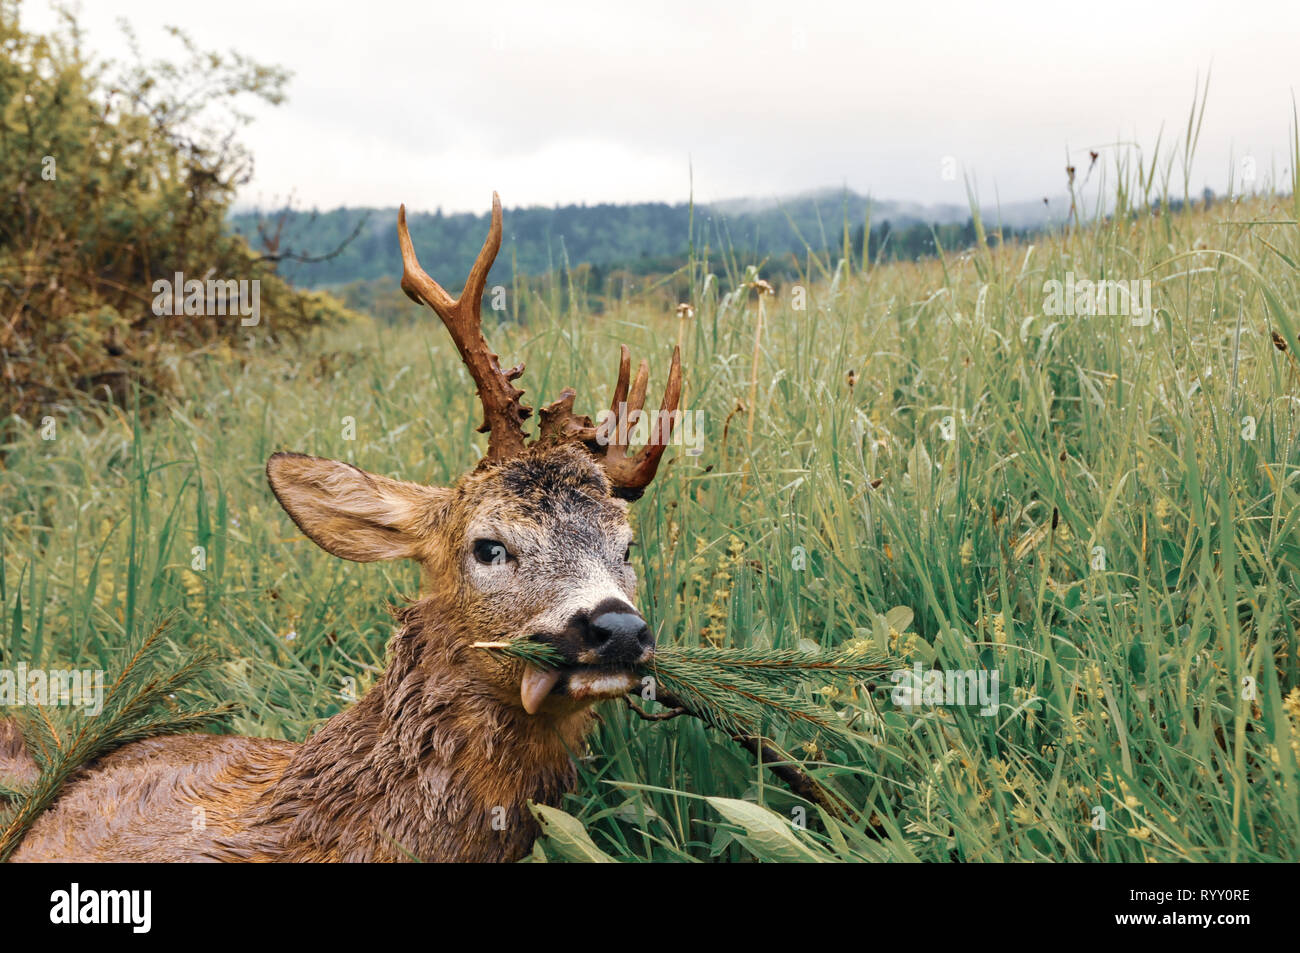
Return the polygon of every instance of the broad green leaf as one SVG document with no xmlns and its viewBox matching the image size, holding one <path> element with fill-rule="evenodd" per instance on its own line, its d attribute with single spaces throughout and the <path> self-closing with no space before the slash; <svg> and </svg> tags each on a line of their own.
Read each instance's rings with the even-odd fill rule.
<svg viewBox="0 0 1300 953">
<path fill-rule="evenodd" d="M 821 858 L 801 842 L 790 821 L 770 809 L 742 800 L 719 797 L 706 797 L 707 802 L 717 810 L 727 822 L 741 828 L 744 833 L 737 836 L 759 859 L 777 862 L 820 862 Z"/>
<path fill-rule="evenodd" d="M 900 633 L 908 631 L 914 620 L 914 612 L 909 606 L 901 605 L 889 610 L 885 616 L 887 625 Z"/>
<path fill-rule="evenodd" d="M 600 850 L 592 840 L 579 820 L 558 809 L 529 802 L 529 809 L 537 820 L 550 847 L 564 859 L 576 862 L 593 863 L 615 863 L 614 859 Z"/>
</svg>

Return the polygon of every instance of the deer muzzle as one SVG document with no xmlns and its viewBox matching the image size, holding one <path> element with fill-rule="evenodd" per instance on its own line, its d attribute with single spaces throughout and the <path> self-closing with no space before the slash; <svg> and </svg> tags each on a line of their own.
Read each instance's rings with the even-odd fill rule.
<svg viewBox="0 0 1300 953">
<path fill-rule="evenodd" d="M 591 701 L 623 695 L 639 686 L 640 676 L 635 669 L 653 656 L 655 640 L 653 633 L 640 613 L 622 600 L 607 599 L 590 611 L 576 613 L 561 634 L 536 636 L 537 640 L 551 643 L 567 660 L 560 668 L 543 669 L 528 665 L 521 682 L 521 701 L 528 714 L 536 714 L 549 696 L 564 696 L 573 701 Z"/>
</svg>

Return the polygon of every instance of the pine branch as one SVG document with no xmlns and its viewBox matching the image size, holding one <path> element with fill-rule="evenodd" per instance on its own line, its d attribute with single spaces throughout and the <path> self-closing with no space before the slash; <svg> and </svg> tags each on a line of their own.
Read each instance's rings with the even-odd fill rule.
<svg viewBox="0 0 1300 953">
<path fill-rule="evenodd" d="M 827 707 L 794 694 L 779 683 L 753 678 L 750 670 L 735 671 L 729 666 L 715 663 L 701 664 L 682 659 L 669 649 L 657 656 L 646 671 L 674 695 L 692 697 L 697 700 L 699 713 L 731 733 L 761 734 L 765 722 L 786 731 L 810 728 L 839 733 L 845 730 L 838 716 Z M 792 670 L 781 681 L 794 685 L 801 673 Z"/>
<path fill-rule="evenodd" d="M 844 650 L 832 653 L 817 654 L 791 649 L 770 650 L 699 647 L 673 647 L 661 651 L 671 658 L 692 663 L 745 669 L 755 674 L 788 675 L 795 674 L 809 676 L 819 673 L 848 677 L 866 677 L 890 668 L 890 661 L 863 653 Z"/>
<path fill-rule="evenodd" d="M 885 659 L 853 651 L 816 654 L 792 650 L 725 649 L 698 647 L 667 647 L 658 649 L 653 660 L 640 671 L 654 679 L 654 699 L 671 710 L 661 714 L 646 713 L 628 699 L 629 706 L 641 719 L 659 721 L 686 713 L 727 734 L 790 786 L 797 794 L 848 821 L 857 813 L 843 797 L 804 771 L 797 760 L 766 735 L 775 731 L 792 735 L 825 733 L 852 738 L 852 733 L 832 708 L 798 694 L 809 679 L 823 683 L 869 677 L 891 667 Z M 544 668 L 560 667 L 564 660 L 552 646 L 526 639 L 476 643 L 475 647 Z"/>
<path fill-rule="evenodd" d="M 36 819 L 55 801 L 69 777 L 86 764 L 127 743 L 144 738 L 190 730 L 211 723 L 232 709 L 228 704 L 193 709 L 173 700 L 179 690 L 195 681 L 212 665 L 213 656 L 200 653 L 179 665 L 165 667 L 163 636 L 169 623 L 163 619 L 143 637 L 119 675 L 106 692 L 99 715 L 91 717 L 77 711 L 42 706 L 20 723 L 26 747 L 41 771 L 37 782 L 27 789 L 0 788 L 0 797 L 16 802 L 0 813 L 0 863 L 10 858 Z"/>
</svg>

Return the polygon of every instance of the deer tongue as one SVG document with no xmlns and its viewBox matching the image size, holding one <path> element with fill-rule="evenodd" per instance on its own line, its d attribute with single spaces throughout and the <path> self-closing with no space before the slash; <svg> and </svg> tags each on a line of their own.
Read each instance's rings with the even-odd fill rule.
<svg viewBox="0 0 1300 953">
<path fill-rule="evenodd" d="M 531 715 L 536 714 L 545 698 L 551 691 L 559 679 L 561 673 L 556 669 L 544 670 L 528 665 L 525 670 L 520 690 L 522 704 L 527 713 Z"/>
</svg>

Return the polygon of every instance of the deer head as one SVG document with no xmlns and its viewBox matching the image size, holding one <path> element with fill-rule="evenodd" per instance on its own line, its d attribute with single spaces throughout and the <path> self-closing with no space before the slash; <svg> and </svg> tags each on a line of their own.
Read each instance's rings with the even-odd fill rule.
<svg viewBox="0 0 1300 953">
<path fill-rule="evenodd" d="M 480 431 L 489 434 L 488 451 L 477 467 L 449 487 L 425 486 L 368 473 L 342 462 L 289 453 L 275 454 L 268 463 L 268 479 L 278 500 L 304 534 L 333 555 L 358 562 L 411 558 L 423 567 L 422 598 L 454 632 L 451 646 L 441 649 L 470 689 L 533 714 L 570 715 L 598 699 L 623 695 L 638 684 L 632 669 L 653 655 L 654 637 L 635 605 L 636 576 L 628 559 L 633 535 L 627 519 L 628 501 L 638 498 L 654 476 L 676 420 L 681 388 L 680 354 L 675 348 L 665 394 L 649 443 L 633 455 L 619 437 L 618 421 L 642 412 L 649 374 L 644 360 L 631 382 L 629 349 L 622 347 L 610 418 L 600 426 L 573 412 L 574 390 L 567 388 L 541 412 L 538 437 L 530 443 L 522 426 L 532 413 L 515 384 L 524 371 L 522 363 L 504 371 L 481 333 L 481 297 L 502 237 L 502 210 L 494 192 L 490 231 L 459 298 L 453 298 L 420 268 L 407 228 L 404 207 L 399 211 L 398 230 L 404 269 L 401 288 L 413 299 L 438 313 L 476 384 L 485 417 Z M 476 641 L 530 637 L 553 644 L 566 662 L 558 671 L 496 662 L 469 648 Z"/>
</svg>

